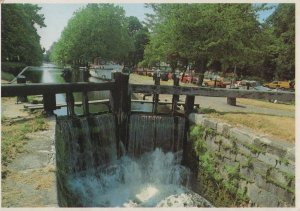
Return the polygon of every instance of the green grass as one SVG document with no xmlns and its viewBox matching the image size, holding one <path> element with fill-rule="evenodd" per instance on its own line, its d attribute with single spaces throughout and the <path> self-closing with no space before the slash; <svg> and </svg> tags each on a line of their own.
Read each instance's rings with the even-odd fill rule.
<svg viewBox="0 0 300 211">
<path fill-rule="evenodd" d="M 3 72 L 2 70 L 1 75 L 1 80 L 11 81 L 12 80 L 15 78 L 13 74 L 7 72 Z"/>
<path fill-rule="evenodd" d="M 244 114 L 236 113 L 223 113 L 225 114 L 217 113 L 209 113 L 209 117 L 217 119 L 228 123 L 234 126 L 245 126 L 255 131 L 256 132 L 266 134 L 273 138 L 289 142 L 295 144 L 295 118 L 291 117 L 278 116 L 274 116 L 258 114 L 252 114 L 242 113 Z"/>
</svg>

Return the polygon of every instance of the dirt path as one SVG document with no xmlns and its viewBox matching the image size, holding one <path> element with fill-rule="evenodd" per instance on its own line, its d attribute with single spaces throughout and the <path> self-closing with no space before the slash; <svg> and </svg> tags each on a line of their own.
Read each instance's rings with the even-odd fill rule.
<svg viewBox="0 0 300 211">
<path fill-rule="evenodd" d="M 46 120 L 49 126 L 49 130 L 27 134 L 28 142 L 24 147 L 23 152 L 17 155 L 17 156 L 7 167 L 9 174 L 1 181 L 2 187 L 2 207 L 57 207 L 55 172 L 55 147 L 54 143 L 55 125 L 55 117 L 50 117 Z M 2 98 L 1 103 L 1 117 L 7 121 L 15 121 L 19 119 L 34 118 L 29 113 L 23 110 L 23 104 L 16 104 L 16 98 Z"/>
</svg>

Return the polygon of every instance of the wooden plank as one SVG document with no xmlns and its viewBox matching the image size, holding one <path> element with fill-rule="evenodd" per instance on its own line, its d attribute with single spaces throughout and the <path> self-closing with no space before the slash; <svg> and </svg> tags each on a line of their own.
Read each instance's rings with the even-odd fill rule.
<svg viewBox="0 0 300 211">
<path fill-rule="evenodd" d="M 44 105 L 42 104 L 26 104 L 25 103 L 24 108 L 31 109 L 43 109 L 44 107 Z M 89 101 L 89 104 L 107 104 L 108 106 L 109 102 L 109 99 L 104 99 L 106 100 L 93 100 Z M 58 103 L 57 105 L 56 103 L 56 108 L 66 107 L 68 105 L 65 103 Z M 82 102 L 75 102 L 74 105 L 77 106 L 81 106 L 82 104 Z M 152 103 L 151 101 L 150 103 Z"/>
<path fill-rule="evenodd" d="M 159 99 L 159 93 L 158 95 L 157 93 L 153 95 L 153 102 L 154 104 L 153 109 L 153 113 L 156 114 L 157 114 L 158 105 Z M 155 75 L 154 73 L 154 82 L 156 86 L 160 85 L 160 74 L 158 71 Z"/>
<path fill-rule="evenodd" d="M 82 94 L 82 102 L 83 114 L 87 116 L 88 114 L 89 116 L 89 110 L 88 97 L 88 93 L 87 91 L 83 91 Z M 88 82 L 89 74 L 89 72 L 87 68 L 83 70 L 81 70 L 82 77 L 84 82 Z"/>
<path fill-rule="evenodd" d="M 43 97 L 43 106 L 45 111 L 50 114 L 53 114 L 53 112 L 56 108 L 56 98 L 55 94 L 51 94 L 53 93 L 49 94 L 44 94 Z"/>
<path fill-rule="evenodd" d="M 285 102 L 291 101 L 295 101 L 295 93 L 286 91 L 265 91 L 249 90 L 231 89 L 219 88 L 197 87 L 183 87 L 163 86 L 147 85 L 131 84 L 130 87 L 132 93 L 139 93 L 162 94 L 170 94 L 187 95 L 200 96 L 221 97 L 242 98 L 261 99 L 276 100 Z"/>
<path fill-rule="evenodd" d="M 68 92 L 66 93 L 67 109 L 67 115 L 73 117 L 71 116 L 75 116 L 75 108 L 74 110 L 75 103 L 74 105 L 75 101 L 74 96 L 72 92 Z"/>
<path fill-rule="evenodd" d="M 112 90 L 114 87 L 115 83 L 113 82 L 100 83 L 80 82 L 76 82 L 78 83 L 52 83 L 44 84 L 46 83 L 40 84 L 11 84 L 1 85 L 1 97 L 11 97 L 21 95 L 19 94 L 26 95 L 30 95 L 51 94 L 49 93 L 55 94 L 59 93 L 76 92 L 91 91 L 95 91 Z"/>
</svg>

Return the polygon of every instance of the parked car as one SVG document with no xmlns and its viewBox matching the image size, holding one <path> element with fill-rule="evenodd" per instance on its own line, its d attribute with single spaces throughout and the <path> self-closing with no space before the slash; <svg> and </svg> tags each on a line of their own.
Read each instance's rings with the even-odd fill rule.
<svg viewBox="0 0 300 211">
<path fill-rule="evenodd" d="M 168 81 L 169 80 L 169 76 L 168 78 L 169 74 L 169 71 L 164 70 L 160 70 L 160 79 L 163 81 Z"/>
<path fill-rule="evenodd" d="M 221 79 L 210 80 L 212 79 L 204 79 L 203 84 L 205 85 L 203 86 L 213 87 L 226 88 L 226 86 L 228 83 L 223 81 L 223 79 L 219 78 Z"/>
<path fill-rule="evenodd" d="M 273 88 L 274 90 L 274 88 L 285 89 L 292 89 L 294 88 L 294 84 L 290 81 L 274 81 L 269 83 L 265 83 L 262 85 L 269 88 Z"/>
<path fill-rule="evenodd" d="M 199 78 L 198 74 L 197 76 L 196 74 L 194 77 L 193 75 L 192 82 L 194 84 L 198 84 Z"/>
<path fill-rule="evenodd" d="M 192 78 L 191 74 L 187 73 L 186 72 L 182 78 L 181 76 L 181 82 L 186 83 L 191 83 L 192 82 Z"/>
</svg>

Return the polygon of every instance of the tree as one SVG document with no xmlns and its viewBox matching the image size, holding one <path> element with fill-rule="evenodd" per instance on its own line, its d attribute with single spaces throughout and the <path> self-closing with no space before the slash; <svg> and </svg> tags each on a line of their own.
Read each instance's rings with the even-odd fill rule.
<svg viewBox="0 0 300 211">
<path fill-rule="evenodd" d="M 259 55 L 259 49 L 255 42 L 258 38 L 260 33 L 260 25 L 256 17 L 256 9 L 250 4 L 157 4 L 152 4 L 151 6 L 155 12 L 155 16 L 151 16 L 148 22 L 151 26 L 152 33 L 150 37 L 150 42 L 145 51 L 146 58 L 149 62 L 154 60 L 170 58 L 170 55 L 178 55 L 176 59 L 185 58 L 194 64 L 196 72 L 200 73 L 199 83 L 202 84 L 203 77 L 209 63 L 211 63 L 216 60 L 220 61 L 223 65 L 232 66 L 244 66 Z M 154 48 L 157 52 L 151 52 Z"/>
<path fill-rule="evenodd" d="M 145 46 L 149 41 L 148 34 L 149 33 L 147 27 L 144 27 L 140 22 L 137 17 L 131 16 L 127 18 L 129 35 L 132 37 L 133 41 L 134 48 L 131 52 L 130 51 L 126 62 L 129 66 L 133 67 L 136 66 L 139 62 L 143 60 L 144 56 L 144 52 Z"/>
<path fill-rule="evenodd" d="M 69 21 L 60 38 L 53 50 L 51 57 L 53 62 L 64 64 L 71 64 L 78 63 L 78 61 L 84 62 L 92 61 L 92 59 L 100 57 L 104 60 L 111 60 L 119 62 L 124 62 L 128 54 L 133 48 L 133 39 L 129 36 L 128 27 L 125 16 L 125 11 L 120 7 L 109 4 L 88 4 L 87 6 L 77 11 Z"/>
<path fill-rule="evenodd" d="M 28 4 L 3 4 L 1 8 L 2 15 L 1 24 L 1 28 L 2 46 L 1 50 L 2 56 L 2 62 L 7 61 L 11 61 L 22 62 L 28 65 L 37 65 L 41 64 L 43 57 L 43 50 L 40 44 L 40 38 L 35 27 L 35 26 L 44 27 L 46 26 L 44 22 L 44 16 L 38 12 L 41 8 L 36 5 Z"/>
<path fill-rule="evenodd" d="M 275 77 L 279 79 L 285 79 L 290 80 L 295 78 L 295 4 L 279 4 L 273 14 L 268 18 L 267 23 L 269 26 L 268 30 L 271 30 L 274 35 L 276 42 L 275 46 L 273 46 L 272 50 L 273 56 L 274 54 L 273 60 L 276 65 Z"/>
<path fill-rule="evenodd" d="M 53 42 L 49 49 L 49 51 L 48 49 L 44 55 L 44 61 L 46 62 L 50 62 L 51 60 L 50 56 L 51 58 L 51 54 L 54 48 L 57 43 L 58 42 Z"/>
</svg>

